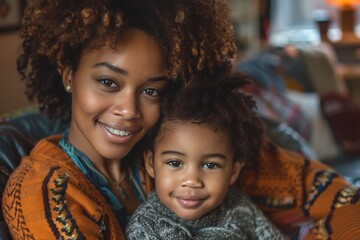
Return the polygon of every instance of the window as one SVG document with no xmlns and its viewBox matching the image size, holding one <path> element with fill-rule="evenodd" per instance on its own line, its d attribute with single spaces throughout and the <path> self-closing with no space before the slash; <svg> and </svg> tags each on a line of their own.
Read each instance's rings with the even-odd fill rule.
<svg viewBox="0 0 360 240">
<path fill-rule="evenodd" d="M 297 45 L 315 44 L 320 42 L 320 37 L 317 31 L 317 27 L 313 19 L 314 10 L 319 10 L 324 9 L 326 12 L 326 4 L 322 3 L 326 0 L 314 0 L 272 0 L 270 38 L 269 40 L 271 45 L 279 46 L 291 43 Z"/>
<path fill-rule="evenodd" d="M 329 38 L 335 41 L 341 37 L 341 31 L 339 30 L 338 17 L 338 9 L 335 7 L 331 7 L 326 4 L 326 0 L 271 0 L 271 25 L 269 41 L 271 45 L 280 46 L 287 44 L 302 45 L 314 44 L 313 45 L 320 43 L 320 38 L 315 20 L 319 20 L 325 18 L 331 19 L 331 24 L 328 33 Z M 359 18 L 359 11 L 357 11 L 357 23 Z M 360 32 L 359 27 L 356 27 L 355 31 Z"/>
</svg>

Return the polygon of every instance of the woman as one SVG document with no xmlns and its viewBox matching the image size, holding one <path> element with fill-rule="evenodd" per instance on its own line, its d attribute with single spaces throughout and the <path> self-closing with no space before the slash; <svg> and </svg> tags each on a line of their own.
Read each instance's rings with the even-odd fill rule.
<svg viewBox="0 0 360 240">
<path fill-rule="evenodd" d="M 21 34 L 23 41 L 22 54 L 18 60 L 18 68 L 26 83 L 28 98 L 38 101 L 41 111 L 54 118 L 61 118 L 70 124 L 69 130 L 60 136 L 54 136 L 39 142 L 10 178 L 4 193 L 2 205 L 4 216 L 14 239 L 124 239 L 123 230 L 130 215 L 152 188 L 151 181 L 135 163 L 133 155 L 140 139 L 159 117 L 161 100 L 170 90 L 170 82 L 181 78 L 189 84 L 201 74 L 213 73 L 221 63 L 230 59 L 235 53 L 233 30 L 225 0 L 117 0 L 78 1 L 70 0 L 37 0 L 30 3 L 25 12 Z M 349 186 L 344 179 L 326 166 L 280 149 L 269 143 L 262 150 L 259 167 L 249 166 L 243 170 L 239 185 L 257 204 L 270 219 L 287 231 L 292 227 L 299 233 L 316 238 L 341 237 L 344 232 L 349 236 L 349 227 L 354 236 L 360 236 L 358 225 L 338 224 L 344 215 L 352 223 L 360 224 L 356 217 L 360 216 L 353 208 L 359 206 L 359 190 Z"/>
<path fill-rule="evenodd" d="M 232 30 L 226 1 L 176 0 L 170 2 L 163 0 L 140 0 L 122 1 L 118 0 L 94 1 L 53 0 L 32 2 L 26 9 L 21 34 L 23 39 L 22 54 L 18 59 L 18 68 L 26 83 L 28 98 L 37 100 L 42 111 L 53 117 L 69 121 L 69 129 L 62 136 L 54 136 L 40 141 L 10 177 L 3 197 L 3 211 L 13 239 L 124 239 L 123 229 L 127 225 L 128 218 L 145 198 L 151 187 L 150 183 L 134 160 L 131 150 L 136 153 L 136 144 L 155 123 L 160 116 L 160 100 L 170 91 L 171 81 L 186 79 L 190 84 L 204 69 L 212 71 L 220 62 L 230 59 L 235 52 Z M 206 23 L 211 27 L 203 28 Z"/>
</svg>

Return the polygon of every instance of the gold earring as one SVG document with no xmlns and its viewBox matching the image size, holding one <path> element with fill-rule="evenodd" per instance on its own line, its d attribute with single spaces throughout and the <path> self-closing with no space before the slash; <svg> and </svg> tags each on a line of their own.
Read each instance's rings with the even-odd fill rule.
<svg viewBox="0 0 360 240">
<path fill-rule="evenodd" d="M 65 88 L 66 92 L 70 93 L 71 91 L 71 86 L 69 85 L 68 84 Z"/>
</svg>

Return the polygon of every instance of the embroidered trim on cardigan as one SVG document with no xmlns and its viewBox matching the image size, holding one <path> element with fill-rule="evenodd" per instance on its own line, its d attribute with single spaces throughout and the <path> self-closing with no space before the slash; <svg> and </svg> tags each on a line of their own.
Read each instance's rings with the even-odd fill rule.
<svg viewBox="0 0 360 240">
<path fill-rule="evenodd" d="M 55 188 L 50 188 L 49 194 L 47 191 L 50 180 L 53 177 L 54 173 L 59 167 L 53 167 L 50 171 L 48 175 L 45 179 L 43 183 L 44 206 L 47 220 L 49 223 L 51 228 L 54 233 L 56 238 L 62 239 L 61 236 L 63 232 L 69 240 L 81 240 L 86 238 L 81 232 L 78 227 L 75 220 L 72 216 L 68 208 L 65 196 L 68 182 L 69 180 L 69 176 L 66 172 L 62 175 L 58 175 L 53 181 Z M 56 221 L 60 227 L 62 233 L 60 233 L 51 215 L 54 211 L 56 214 Z M 55 202 L 56 205 L 52 210 L 50 205 L 50 201 Z M 52 196 L 48 196 L 52 193 Z"/>
<path fill-rule="evenodd" d="M 325 225 L 326 229 L 329 234 L 329 237 L 333 232 L 333 230 L 331 226 L 331 223 L 333 215 L 333 211 L 338 208 L 343 207 L 350 204 L 355 204 L 355 203 L 358 198 L 360 193 L 360 189 L 357 187 L 354 186 L 346 188 L 340 190 L 336 195 L 333 201 L 333 203 L 331 207 L 332 210 L 326 219 Z"/>
<path fill-rule="evenodd" d="M 310 209 L 312 205 L 321 193 L 331 184 L 333 179 L 338 176 L 338 174 L 330 170 L 325 170 L 317 173 L 313 181 L 312 187 L 309 192 L 308 198 L 304 204 L 303 208 L 305 216 L 309 216 L 309 209 Z"/>
<path fill-rule="evenodd" d="M 59 167 L 53 167 L 55 168 L 51 168 L 48 174 L 45 178 L 42 185 L 42 190 L 44 209 L 46 218 L 49 225 L 54 235 L 57 239 L 60 238 L 60 233 L 57 228 L 55 223 L 53 222 L 51 214 L 51 209 L 49 203 L 49 197 L 47 191 L 47 186 L 49 181 L 53 174 L 55 170 L 59 169 Z"/>
</svg>

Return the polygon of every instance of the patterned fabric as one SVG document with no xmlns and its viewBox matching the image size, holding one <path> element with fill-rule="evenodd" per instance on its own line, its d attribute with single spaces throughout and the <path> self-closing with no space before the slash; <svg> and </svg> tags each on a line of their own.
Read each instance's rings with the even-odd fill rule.
<svg viewBox="0 0 360 240">
<path fill-rule="evenodd" d="M 96 188 L 57 145 L 62 136 L 56 136 L 39 142 L 28 157 L 23 159 L 20 165 L 11 176 L 5 189 L 3 197 L 3 211 L 5 220 L 9 227 L 13 239 L 118 239 L 124 239 L 124 234 L 113 212 L 102 195 L 98 191 Z"/>
<path fill-rule="evenodd" d="M 62 136 L 56 136 L 39 142 L 28 157 L 24 158 L 20 165 L 10 177 L 4 191 L 2 205 L 4 217 L 14 239 L 81 239 L 83 235 L 88 239 L 124 239 L 124 234 L 116 217 L 106 200 L 97 189 L 77 167 L 73 162 L 57 145 Z M 348 182 L 329 167 L 319 162 L 307 160 L 302 156 L 267 143 L 263 149 L 258 168 L 251 166 L 246 166 L 242 171 L 236 186 L 248 195 L 274 224 L 280 228 L 290 239 L 357 239 L 360 234 L 360 193 L 358 188 L 350 186 Z M 141 186 L 147 195 L 153 187 L 153 182 L 144 169 L 140 169 Z"/>
<path fill-rule="evenodd" d="M 95 167 L 88 157 L 83 153 L 68 142 L 68 131 L 65 131 L 64 137 L 59 141 L 59 146 L 71 159 L 74 163 L 79 169 L 92 183 L 96 188 L 100 190 L 101 194 L 104 196 L 111 208 L 114 212 L 118 220 L 123 228 L 126 227 L 129 217 L 125 209 L 121 203 L 115 195 L 110 188 L 106 179 Z M 139 174 L 139 170 L 135 161 L 133 161 L 129 167 L 130 176 L 129 177 L 130 183 L 135 190 L 135 194 L 140 203 L 144 202 L 146 197 L 144 192 L 139 185 L 141 181 Z"/>
<path fill-rule="evenodd" d="M 249 166 L 242 170 L 237 185 L 246 193 L 247 193 L 273 223 L 281 229 L 290 239 L 358 239 L 356 238 L 347 238 L 346 232 L 350 236 L 360 236 L 360 193 L 359 188 L 351 187 L 347 181 L 334 170 L 327 166 L 319 162 L 308 160 L 297 154 L 268 144 L 264 149 L 260 161 L 259 168 Z M 347 221 L 341 223 L 339 219 L 346 219 Z"/>
<path fill-rule="evenodd" d="M 180 239 L 185 240 L 189 239 L 202 240 L 218 240 L 223 239 L 232 240 L 249 240 L 253 239 L 270 240 L 284 239 L 284 236 L 272 225 L 258 208 L 251 202 L 247 196 L 235 189 L 230 189 L 222 204 L 210 213 L 197 220 L 190 221 L 181 219 L 173 212 L 164 205 L 163 205 L 155 191 L 150 194 L 148 199 L 134 214 L 130 221 L 126 233 L 127 239 L 131 240 L 176 239 Z"/>
</svg>

